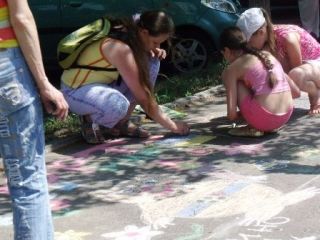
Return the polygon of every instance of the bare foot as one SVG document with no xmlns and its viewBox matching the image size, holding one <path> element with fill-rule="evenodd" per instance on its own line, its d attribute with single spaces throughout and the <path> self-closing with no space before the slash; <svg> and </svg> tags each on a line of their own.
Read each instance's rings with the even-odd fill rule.
<svg viewBox="0 0 320 240">
<path fill-rule="evenodd" d="M 320 104 L 312 106 L 310 106 L 310 109 L 308 113 L 310 115 L 316 115 L 320 114 Z"/>
<path fill-rule="evenodd" d="M 308 113 L 310 115 L 316 115 L 320 114 L 320 90 L 318 90 L 317 95 L 318 96 L 311 96 L 309 93 L 310 109 Z"/>
</svg>

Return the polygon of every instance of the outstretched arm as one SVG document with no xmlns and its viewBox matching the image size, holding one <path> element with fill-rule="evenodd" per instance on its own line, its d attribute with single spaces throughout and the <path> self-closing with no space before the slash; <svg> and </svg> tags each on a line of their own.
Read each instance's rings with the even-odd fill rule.
<svg viewBox="0 0 320 240">
<path fill-rule="evenodd" d="M 27 63 L 32 73 L 35 80 L 40 93 L 41 98 L 47 111 L 58 117 L 60 119 L 66 119 L 68 112 L 68 105 L 63 96 L 61 92 L 59 91 L 51 84 L 46 76 L 42 60 L 41 52 L 37 30 L 35 22 L 31 11 L 28 4 L 27 0 L 7 0 L 10 16 L 10 20 L 20 46 Z"/>
<path fill-rule="evenodd" d="M 302 58 L 300 44 L 299 36 L 295 33 L 289 33 L 286 38 L 285 43 L 286 52 L 288 57 L 289 67 L 288 71 L 289 70 L 290 70 L 301 65 L 302 63 Z"/>
<path fill-rule="evenodd" d="M 237 107 L 237 80 L 232 71 L 230 68 L 226 68 L 228 69 L 225 69 L 222 75 L 222 79 L 226 89 L 227 99 L 227 117 L 232 121 L 237 119 L 238 118 Z"/>
<path fill-rule="evenodd" d="M 117 68 L 123 79 L 134 96 L 136 100 L 141 106 L 145 111 L 147 115 L 153 119 L 153 120 L 172 132 L 180 134 L 189 134 L 189 128 L 186 123 L 172 121 L 167 115 L 163 113 L 157 103 L 153 98 L 149 98 L 147 92 L 141 84 L 139 80 L 139 73 L 137 65 L 132 52 L 129 46 L 119 41 L 109 41 L 104 43 L 102 48 L 105 56 L 112 65 Z"/>
</svg>

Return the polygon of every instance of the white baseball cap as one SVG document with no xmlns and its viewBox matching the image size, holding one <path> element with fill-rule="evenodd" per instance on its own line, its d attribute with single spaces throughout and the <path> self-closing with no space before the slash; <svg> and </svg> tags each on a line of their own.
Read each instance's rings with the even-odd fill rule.
<svg viewBox="0 0 320 240">
<path fill-rule="evenodd" d="M 260 8 L 250 8 L 242 13 L 237 21 L 236 25 L 241 29 L 245 36 L 247 41 L 249 41 L 251 37 L 257 30 L 263 26 L 266 21 L 266 20 Z"/>
</svg>

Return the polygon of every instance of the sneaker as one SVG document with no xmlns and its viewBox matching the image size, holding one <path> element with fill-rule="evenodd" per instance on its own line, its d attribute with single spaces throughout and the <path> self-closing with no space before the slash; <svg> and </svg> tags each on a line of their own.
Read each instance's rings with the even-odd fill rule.
<svg viewBox="0 0 320 240">
<path fill-rule="evenodd" d="M 81 134 L 85 141 L 90 144 L 99 144 L 104 143 L 105 140 L 100 130 L 99 125 L 92 122 L 87 121 L 84 116 L 80 116 L 81 128 Z"/>
</svg>

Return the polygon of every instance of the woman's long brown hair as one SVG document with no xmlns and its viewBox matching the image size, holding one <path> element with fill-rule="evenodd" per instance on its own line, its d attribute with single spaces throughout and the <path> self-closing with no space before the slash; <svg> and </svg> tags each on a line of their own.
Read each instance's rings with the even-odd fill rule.
<svg viewBox="0 0 320 240">
<path fill-rule="evenodd" d="M 169 36 L 173 35 L 174 31 L 174 25 L 173 21 L 170 16 L 165 13 L 161 11 L 147 11 L 142 13 L 139 18 L 135 20 L 131 18 L 124 18 L 113 22 L 115 22 L 123 26 L 127 34 L 125 41 L 128 44 L 132 51 L 139 71 L 139 80 L 144 89 L 147 93 L 150 100 L 153 100 L 153 89 L 150 84 L 149 67 L 149 53 L 145 51 L 142 41 L 139 36 L 139 30 L 144 29 L 148 30 L 150 36 L 156 37 L 162 34 L 168 34 Z M 152 101 L 148 101 L 151 103 Z"/>
<path fill-rule="evenodd" d="M 273 28 L 273 24 L 270 17 L 268 13 L 265 9 L 261 8 L 261 10 L 266 21 L 267 39 L 267 43 L 266 41 L 265 45 L 269 51 L 270 51 L 272 55 L 277 56 L 276 45 L 276 41 L 274 32 Z"/>
</svg>

